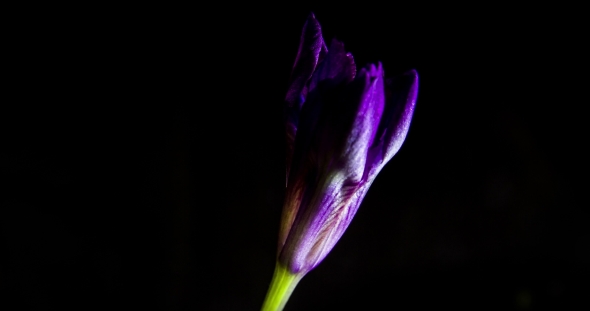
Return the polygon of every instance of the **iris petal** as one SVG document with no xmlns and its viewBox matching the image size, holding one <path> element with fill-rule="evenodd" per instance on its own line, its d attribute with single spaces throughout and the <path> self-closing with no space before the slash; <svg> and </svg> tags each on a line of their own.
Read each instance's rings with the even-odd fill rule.
<svg viewBox="0 0 590 311">
<path fill-rule="evenodd" d="M 299 48 L 293 68 L 285 101 L 286 154 L 286 175 L 288 180 L 294 148 L 295 139 L 299 123 L 299 117 L 301 109 L 307 95 L 307 85 L 318 63 L 327 53 L 327 48 L 322 36 L 320 23 L 315 19 L 315 15 L 311 12 L 305 24 L 301 35 Z"/>
</svg>

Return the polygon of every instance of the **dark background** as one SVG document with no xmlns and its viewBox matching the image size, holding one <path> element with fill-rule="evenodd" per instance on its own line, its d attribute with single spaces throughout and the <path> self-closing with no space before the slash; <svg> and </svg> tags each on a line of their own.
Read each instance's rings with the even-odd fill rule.
<svg viewBox="0 0 590 311">
<path fill-rule="evenodd" d="M 421 74 L 419 97 L 411 129 L 402 149 L 378 176 L 347 232 L 323 263 L 305 277 L 295 291 L 285 310 L 430 310 L 434 308 L 531 310 L 555 309 L 587 303 L 590 254 L 590 232 L 587 227 L 585 129 L 582 109 L 588 102 L 583 55 L 582 22 L 574 8 L 494 6 L 485 4 L 462 6 L 392 3 L 385 7 L 362 3 L 350 7 L 294 3 L 287 7 L 221 5 L 217 8 L 105 7 L 33 7 L 7 12 L 13 18 L 4 37 L 4 92 L 0 113 L 0 287 L 2 304 L 13 310 L 111 309 L 154 310 L 259 310 L 271 279 L 283 192 L 284 156 L 282 104 L 301 29 L 309 11 L 315 12 L 327 41 L 338 37 L 355 57 L 358 66 L 382 60 L 388 77 L 415 68 Z"/>
</svg>

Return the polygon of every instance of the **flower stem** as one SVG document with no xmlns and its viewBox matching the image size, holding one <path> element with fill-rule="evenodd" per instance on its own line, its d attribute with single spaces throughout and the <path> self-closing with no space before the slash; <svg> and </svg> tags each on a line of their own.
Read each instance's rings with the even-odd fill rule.
<svg viewBox="0 0 590 311">
<path fill-rule="evenodd" d="M 295 287 L 301 279 L 303 275 L 290 273 L 284 266 L 277 262 L 272 280 L 263 305 L 261 311 L 281 311 L 284 307 Z"/>
</svg>

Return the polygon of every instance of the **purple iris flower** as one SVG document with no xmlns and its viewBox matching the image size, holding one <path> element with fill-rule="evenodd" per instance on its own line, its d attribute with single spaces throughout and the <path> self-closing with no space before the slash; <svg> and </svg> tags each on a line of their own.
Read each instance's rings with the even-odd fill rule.
<svg viewBox="0 0 590 311">
<path fill-rule="evenodd" d="M 311 13 L 304 26 L 286 97 L 287 175 L 286 194 L 279 236 L 278 261 L 290 274 L 303 275 L 318 265 L 327 255 L 346 230 L 374 179 L 386 163 L 397 153 L 406 137 L 414 110 L 418 86 L 418 75 L 414 70 L 392 79 L 385 79 L 382 64 L 371 64 L 357 72 L 353 57 L 345 49 L 341 42 L 333 39 L 328 49 L 323 39 L 320 25 Z"/>
</svg>

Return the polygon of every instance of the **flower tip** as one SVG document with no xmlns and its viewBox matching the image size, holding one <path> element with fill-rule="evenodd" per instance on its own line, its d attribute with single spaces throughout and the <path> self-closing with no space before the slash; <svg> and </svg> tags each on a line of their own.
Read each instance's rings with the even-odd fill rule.
<svg viewBox="0 0 590 311">
<path fill-rule="evenodd" d="M 314 13 L 312 12 L 310 12 L 307 18 L 306 23 L 310 23 L 319 25 L 319 23 Z"/>
<path fill-rule="evenodd" d="M 414 105 L 416 100 L 418 89 L 419 80 L 419 76 L 416 70 L 412 69 L 404 74 L 404 75 L 408 76 L 412 79 L 411 86 L 409 93 L 409 98 L 411 102 L 412 100 L 412 105 Z"/>
<path fill-rule="evenodd" d="M 382 64 L 379 60 L 377 67 L 378 73 L 382 74 L 381 75 L 381 77 L 384 77 L 385 75 Z"/>
<path fill-rule="evenodd" d="M 311 33 L 319 35 L 319 37 L 322 37 L 321 32 L 321 28 L 320 24 L 316 18 L 314 13 L 310 12 L 304 24 L 303 30 L 305 33 L 306 29 Z M 323 38 L 322 41 L 323 43 Z"/>
<path fill-rule="evenodd" d="M 383 78 L 384 76 L 383 67 L 382 69 L 382 64 L 379 62 L 376 67 L 376 65 L 372 63 L 361 69 L 361 75 L 365 75 L 370 81 L 372 81 L 377 78 Z"/>
<path fill-rule="evenodd" d="M 409 76 L 414 78 L 414 82 L 417 82 L 418 80 L 418 74 L 416 70 L 414 69 L 412 69 L 404 73 L 404 75 Z"/>
</svg>

